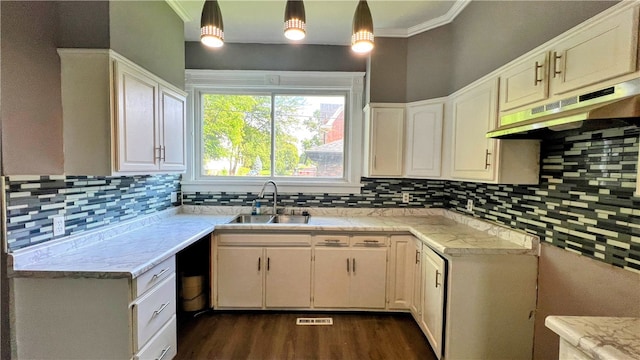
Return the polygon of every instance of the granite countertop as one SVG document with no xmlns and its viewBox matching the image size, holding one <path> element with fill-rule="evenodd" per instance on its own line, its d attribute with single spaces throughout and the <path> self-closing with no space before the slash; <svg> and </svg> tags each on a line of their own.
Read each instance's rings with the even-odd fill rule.
<svg viewBox="0 0 640 360">
<path fill-rule="evenodd" d="M 319 210 L 312 215 L 308 224 L 227 224 L 238 212 L 228 208 L 212 211 L 202 207 L 193 208 L 183 206 L 100 230 L 30 247 L 10 254 L 9 263 L 9 277 L 48 277 L 135 278 L 214 230 L 287 231 L 403 232 L 412 234 L 440 253 L 451 256 L 458 256 L 466 254 L 515 254 L 538 255 L 538 238 L 534 236 L 442 209 L 421 209 L 425 211 L 351 211 L 347 214 L 335 211 Z"/>
<path fill-rule="evenodd" d="M 640 318 L 618 317 L 567 316 L 548 316 L 545 321 L 545 325 L 559 335 L 562 339 L 595 359 L 614 359 L 618 360 L 633 359 L 640 359 Z"/>
</svg>

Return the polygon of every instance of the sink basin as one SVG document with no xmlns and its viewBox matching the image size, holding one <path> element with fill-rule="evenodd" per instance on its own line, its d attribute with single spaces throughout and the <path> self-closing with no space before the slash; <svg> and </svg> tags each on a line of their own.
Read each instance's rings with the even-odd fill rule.
<svg viewBox="0 0 640 360">
<path fill-rule="evenodd" d="M 310 216 L 300 215 L 277 215 L 272 219 L 271 223 L 288 223 L 303 224 L 307 224 L 309 220 Z"/>
<path fill-rule="evenodd" d="M 273 216 L 271 215 L 250 215 L 246 214 L 244 215 L 239 215 L 232 219 L 229 223 L 232 224 L 258 223 L 268 223 L 272 220 Z"/>
</svg>

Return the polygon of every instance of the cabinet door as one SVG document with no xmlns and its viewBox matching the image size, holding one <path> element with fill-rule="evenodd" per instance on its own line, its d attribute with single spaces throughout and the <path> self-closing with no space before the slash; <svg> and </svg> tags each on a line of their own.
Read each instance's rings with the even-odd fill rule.
<svg viewBox="0 0 640 360">
<path fill-rule="evenodd" d="M 414 315 L 417 318 L 421 317 L 422 305 L 422 285 L 421 287 L 422 281 L 421 251 L 423 246 L 421 241 L 414 238 L 412 242 L 412 252 L 415 258 L 413 262 L 413 273 L 414 271 L 412 294 L 412 299 L 410 307 L 411 311 Z"/>
<path fill-rule="evenodd" d="M 217 268 L 217 303 L 219 307 L 254 308 L 262 308 L 263 280 L 263 270 L 265 266 L 262 256 L 263 250 L 258 247 L 218 247 Z"/>
<path fill-rule="evenodd" d="M 491 79 L 477 85 L 454 98 L 452 102 L 453 118 L 452 125 L 453 129 L 452 174 L 453 179 L 486 180 L 491 181 L 495 179 L 495 164 L 497 144 L 498 140 L 486 138 L 485 134 L 494 128 L 497 122 L 497 79 Z"/>
<path fill-rule="evenodd" d="M 610 18 L 572 36 L 559 44 L 553 51 L 551 60 L 552 90 L 553 94 L 560 94 L 635 71 L 637 67 L 638 23 L 638 7 L 635 7 L 616 16 Z"/>
<path fill-rule="evenodd" d="M 548 78 L 548 52 L 545 51 L 518 63 L 511 67 L 500 75 L 500 111 L 505 111 L 546 99 L 548 96 L 549 83 Z"/>
<path fill-rule="evenodd" d="M 440 176 L 441 172 L 442 135 L 443 125 L 443 103 L 431 104 L 409 106 L 407 109 L 405 138 L 405 170 L 404 175 L 407 177 L 435 177 Z"/>
<path fill-rule="evenodd" d="M 311 299 L 311 248 L 266 248 L 266 261 L 265 306 L 268 307 L 293 308 L 310 307 Z"/>
<path fill-rule="evenodd" d="M 445 261 L 427 246 L 423 246 L 421 259 L 423 272 L 422 317 L 425 333 L 437 357 L 440 358 L 442 353 L 443 316 L 444 312 L 444 290 L 446 278 L 445 277 Z"/>
<path fill-rule="evenodd" d="M 403 236 L 391 236 L 391 247 L 389 253 L 389 278 L 388 291 L 389 309 L 409 309 L 413 298 L 415 252 L 414 249 L 415 245 L 413 236 L 401 235 Z"/>
<path fill-rule="evenodd" d="M 370 112 L 371 119 L 370 140 L 370 176 L 402 176 L 402 163 L 404 124 L 404 108 L 372 108 Z"/>
<path fill-rule="evenodd" d="M 314 307 L 319 308 L 344 308 L 349 307 L 349 296 L 350 274 L 351 269 L 350 260 L 350 253 L 348 249 L 333 248 L 327 247 L 316 247 L 314 253 Z"/>
<path fill-rule="evenodd" d="M 386 271 L 387 247 L 372 247 L 370 248 L 351 248 L 351 267 L 350 306 L 356 308 L 385 308 L 386 296 Z"/>
<path fill-rule="evenodd" d="M 160 154 L 159 135 L 156 130 L 156 123 L 158 119 L 158 83 L 135 69 L 123 63 L 115 62 L 116 73 L 117 108 L 116 137 L 117 135 L 116 171 L 121 172 L 136 171 L 157 171 Z"/>
<path fill-rule="evenodd" d="M 186 162 L 185 153 L 186 126 L 185 97 L 164 87 L 160 87 L 160 103 L 161 109 L 160 113 L 161 135 L 161 156 L 160 169 L 171 171 L 184 171 Z"/>
</svg>

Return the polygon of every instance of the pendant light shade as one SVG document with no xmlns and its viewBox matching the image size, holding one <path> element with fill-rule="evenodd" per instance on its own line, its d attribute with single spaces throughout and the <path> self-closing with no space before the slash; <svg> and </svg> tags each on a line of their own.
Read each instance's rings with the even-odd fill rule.
<svg viewBox="0 0 640 360">
<path fill-rule="evenodd" d="M 360 0 L 358 4 L 354 16 L 351 43 L 352 51 L 359 53 L 368 53 L 373 49 L 374 45 L 373 23 L 371 13 L 366 0 Z"/>
<path fill-rule="evenodd" d="M 284 33 L 285 37 L 291 40 L 302 40 L 306 34 L 306 20 L 304 4 L 302 0 L 288 0 L 286 4 L 284 20 Z"/>
<path fill-rule="evenodd" d="M 222 16 L 217 0 L 206 0 L 202 11 L 201 20 L 201 42 L 208 47 L 221 47 L 224 43 L 224 29 Z"/>
</svg>

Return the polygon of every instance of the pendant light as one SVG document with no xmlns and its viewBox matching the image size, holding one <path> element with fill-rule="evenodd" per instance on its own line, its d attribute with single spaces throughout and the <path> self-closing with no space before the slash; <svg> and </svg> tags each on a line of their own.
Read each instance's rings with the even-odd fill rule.
<svg viewBox="0 0 640 360">
<path fill-rule="evenodd" d="M 353 20 L 353 26 L 351 42 L 352 51 L 359 53 L 368 53 L 373 49 L 374 45 L 373 23 L 371 13 L 366 0 L 360 0 L 356 9 Z"/>
<path fill-rule="evenodd" d="M 221 47 L 224 43 L 224 29 L 222 16 L 217 0 L 206 0 L 202 11 L 201 20 L 201 42 L 208 47 Z"/>
<path fill-rule="evenodd" d="M 296 41 L 301 40 L 306 36 L 306 20 L 304 4 L 302 0 L 288 0 L 286 4 L 284 20 L 284 34 L 286 38 Z"/>
</svg>

